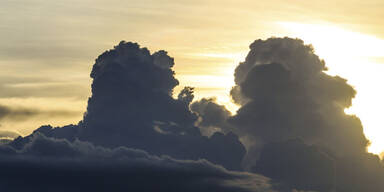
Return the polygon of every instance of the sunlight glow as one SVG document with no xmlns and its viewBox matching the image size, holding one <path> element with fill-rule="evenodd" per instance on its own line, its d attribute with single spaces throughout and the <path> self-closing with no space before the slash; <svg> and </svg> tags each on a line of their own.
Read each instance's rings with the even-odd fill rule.
<svg viewBox="0 0 384 192">
<path fill-rule="evenodd" d="M 243 52 L 231 53 L 227 53 L 209 52 L 189 54 L 188 56 L 192 57 L 201 58 L 211 58 L 218 61 L 225 59 L 228 63 L 221 63 L 222 67 L 215 67 L 215 72 L 211 75 L 200 75 L 196 74 L 186 75 L 176 75 L 180 82 L 186 82 L 188 86 L 195 87 L 195 101 L 204 98 L 215 97 L 217 102 L 222 105 L 225 105 L 228 110 L 234 115 L 239 108 L 237 104 L 233 103 L 231 98 L 230 93 L 231 88 L 235 85 L 234 80 L 234 71 L 237 65 L 245 59 L 247 53 L 247 49 Z M 184 85 L 183 84 L 175 89 L 175 94 L 179 92 Z"/>
<path fill-rule="evenodd" d="M 347 79 L 349 84 L 353 85 L 357 91 L 357 95 L 353 101 L 353 106 L 345 110 L 348 114 L 356 114 L 361 120 L 364 127 L 365 136 L 372 142 L 367 151 L 378 154 L 384 151 L 384 133 L 383 126 L 384 94 L 384 89 L 381 88 L 381 82 L 384 82 L 384 77 L 380 71 L 384 71 L 384 40 L 376 37 L 346 30 L 331 24 L 306 24 L 287 22 L 278 22 L 277 25 L 284 27 L 290 35 L 288 36 L 302 38 L 306 44 L 313 44 L 316 53 L 325 61 L 328 68 L 327 74 L 338 75 Z"/>
</svg>

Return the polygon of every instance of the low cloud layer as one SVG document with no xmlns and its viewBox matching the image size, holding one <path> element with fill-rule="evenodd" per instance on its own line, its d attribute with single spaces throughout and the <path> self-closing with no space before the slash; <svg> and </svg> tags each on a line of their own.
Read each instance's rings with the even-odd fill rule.
<svg viewBox="0 0 384 192">
<path fill-rule="evenodd" d="M 27 84 L 17 83 L 13 84 L 1 83 L 0 88 L 3 92 L 0 92 L 0 98 L 58 98 L 65 98 L 86 99 L 89 95 L 89 91 L 87 87 L 82 84 L 76 83 L 72 83 L 68 82 L 64 83 L 51 82 L 49 83 L 37 83 Z"/>
<path fill-rule="evenodd" d="M 169 191 L 173 192 L 184 191 L 224 191 L 257 192 L 261 191 L 270 192 L 275 191 L 268 178 L 254 174 L 228 171 L 222 167 L 213 164 L 205 160 L 194 161 L 188 160 L 178 160 L 165 156 L 161 157 L 150 155 L 145 151 L 123 147 L 112 149 L 97 147 L 90 143 L 78 141 L 70 142 L 64 139 L 49 138 L 39 133 L 34 133 L 30 141 L 19 150 L 6 146 L 0 146 L 0 165 L 2 172 L 0 183 L 2 190 L 9 191 Z"/>
<path fill-rule="evenodd" d="M 14 131 L 0 130 L 0 138 L 4 137 L 7 138 L 18 138 L 16 137 L 20 136 L 20 134 Z"/>
<path fill-rule="evenodd" d="M 25 108 L 0 105 L 0 123 L 2 119 L 6 119 L 10 121 L 17 121 L 24 120 L 38 116 L 41 116 L 45 118 L 60 117 L 71 117 L 76 116 L 80 113 L 76 111 L 55 110 L 43 110 L 31 108 Z"/>
</svg>

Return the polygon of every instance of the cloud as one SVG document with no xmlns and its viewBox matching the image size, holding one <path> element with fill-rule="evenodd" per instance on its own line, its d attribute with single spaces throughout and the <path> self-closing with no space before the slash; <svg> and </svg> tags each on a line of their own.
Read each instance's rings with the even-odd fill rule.
<svg viewBox="0 0 384 192">
<path fill-rule="evenodd" d="M 15 138 L 20 136 L 20 134 L 18 132 L 14 131 L 4 130 L 0 130 L 0 138 Z"/>
<path fill-rule="evenodd" d="M 346 157 L 340 158 L 331 156 L 321 148 L 304 144 L 300 139 L 281 142 L 269 143 L 263 146 L 260 157 L 252 171 L 271 178 L 276 181 L 284 183 L 284 187 L 300 189 L 301 190 L 314 190 L 322 192 L 334 191 L 343 192 L 384 191 L 384 186 L 381 179 L 384 178 L 384 170 L 382 162 L 377 155 L 365 153 L 358 157 Z"/>
<path fill-rule="evenodd" d="M 13 139 L 17 138 L 17 137 L 21 136 L 18 132 L 14 131 L 2 130 L 0 130 L 0 145 L 3 144 L 7 144 L 13 141 Z"/>
<path fill-rule="evenodd" d="M 257 172 L 274 179 L 281 181 L 294 188 L 305 190 L 330 191 L 335 188 L 335 181 L 336 173 L 334 160 L 325 153 L 321 151 L 314 146 L 305 145 L 301 140 L 296 139 L 277 143 L 272 143 L 266 144 L 263 148 L 259 159 L 253 168 L 253 172 Z"/>
<path fill-rule="evenodd" d="M 377 155 L 368 153 L 364 153 L 357 157 L 350 157 L 336 158 L 336 187 L 337 191 L 354 191 L 358 192 L 369 191 L 384 191 L 384 185 L 382 181 L 384 177 L 384 167 L 383 163 Z"/>
<path fill-rule="evenodd" d="M 192 101 L 194 97 L 193 92 L 194 94 L 194 88 L 192 87 L 184 87 L 180 92 L 178 95 L 178 100 L 185 102 L 188 106 Z"/>
<path fill-rule="evenodd" d="M 112 49 L 101 54 L 96 60 L 91 73 L 92 83 L 92 92 L 84 118 L 77 124 L 60 127 L 42 126 L 26 137 L 19 137 L 7 145 L 0 146 L 0 168 L 4 170 L 0 185 L 4 189 L 12 191 L 25 191 L 27 186 L 38 191 L 56 190 L 71 191 L 109 190 L 118 191 L 260 191 L 270 192 L 313 191 L 327 192 L 333 190 L 343 192 L 382 191 L 384 187 L 380 179 L 384 177 L 384 167 L 378 156 L 366 153 L 368 142 L 363 133 L 360 121 L 357 117 L 345 114 L 344 109 L 350 105 L 356 91 L 340 77 L 327 75 L 324 62 L 315 55 L 311 46 L 305 45 L 300 39 L 272 38 L 267 40 L 257 40 L 250 46 L 251 50 L 244 62 L 240 63 L 235 72 L 236 85 L 232 90 L 232 97 L 242 106 L 233 117 L 225 107 L 216 103 L 214 99 L 202 99 L 191 104 L 194 97 L 192 87 L 185 87 L 178 95 L 177 99 L 172 97 L 174 89 L 179 83 L 173 70 L 174 60 L 164 50 L 153 53 L 135 43 L 122 41 Z M 255 173 L 235 172 L 243 169 L 243 165 Z M 3 107 L 3 115 L 16 110 Z M 17 185 L 20 180 L 25 180 L 26 185 Z"/>
<path fill-rule="evenodd" d="M 2 172 L 0 182 L 1 189 L 9 191 L 111 191 L 225 191 L 259 192 L 260 191 L 271 192 L 275 191 L 268 178 L 254 174 L 228 171 L 222 167 L 203 160 L 194 161 L 188 160 L 177 160 L 166 156 L 160 157 L 151 155 L 141 150 L 122 147 L 111 149 L 95 146 L 91 143 L 78 141 L 70 142 L 64 139 L 49 138 L 39 133 L 35 133 L 28 144 L 18 150 L 5 146 L 0 146 L 0 165 Z"/>
<path fill-rule="evenodd" d="M 24 120 L 38 116 L 45 117 L 43 118 L 62 117 L 70 117 L 77 116 L 80 112 L 75 111 L 57 110 L 48 110 L 46 111 L 38 109 L 32 108 L 13 107 L 2 105 L 0 105 L 0 120 L 17 121 Z"/>
<path fill-rule="evenodd" d="M 227 121 L 230 116 L 231 116 L 231 112 L 230 111 L 226 109 L 224 105 L 220 105 L 217 103 L 215 98 L 204 98 L 200 100 L 192 103 L 190 106 L 191 111 L 192 111 L 197 114 L 199 118 L 197 122 L 197 125 L 200 129 L 203 134 L 209 136 L 215 133 L 216 132 L 220 132 L 227 133 L 231 131 L 232 127 Z"/>
<path fill-rule="evenodd" d="M 92 88 L 92 95 L 88 102 L 88 106 L 79 138 L 88 141 L 105 146 L 126 146 L 138 148 L 159 155 L 166 154 L 176 158 L 189 159 L 205 158 L 213 162 L 221 164 L 230 169 L 240 169 L 240 164 L 245 151 L 238 138 L 231 135 L 219 135 L 223 139 L 215 140 L 202 136 L 198 128 L 193 125 L 197 119 L 196 115 L 189 110 L 189 103 L 191 99 L 193 90 L 183 89 L 178 99 L 172 98 L 173 88 L 179 84 L 178 80 L 174 77 L 175 73 L 172 69 L 175 60 L 164 51 L 159 51 L 152 54 L 145 48 L 140 48 L 138 44 L 123 41 L 112 50 L 105 52 L 97 58 L 91 73 L 93 79 Z M 225 146 L 231 146 L 232 151 L 224 151 L 220 149 Z M 231 153 L 232 158 L 226 156 Z"/>
<path fill-rule="evenodd" d="M 253 171 L 264 174 L 278 181 L 284 182 L 301 190 L 319 189 L 321 191 L 328 191 L 333 185 L 337 191 L 382 191 L 384 185 L 376 178 L 383 178 L 382 173 L 384 169 L 377 156 L 367 153 L 366 149 L 369 143 L 364 134 L 362 126 L 358 117 L 344 113 L 344 109 L 350 106 L 356 92 L 343 78 L 326 74 L 325 62 L 318 57 L 310 45 L 304 45 L 303 40 L 287 38 L 271 38 L 266 40 L 256 40 L 250 46 L 250 50 L 244 62 L 240 63 L 235 70 L 235 81 L 236 85 L 231 92 L 233 99 L 242 106 L 234 116 L 230 117 L 228 121 L 235 127 L 236 133 L 247 141 L 252 141 L 247 145 L 247 156 L 245 161 L 248 165 L 254 165 Z M 287 142 L 299 138 L 303 144 Z M 336 175 L 332 174 L 332 162 L 334 162 Z M 370 178 L 356 181 L 355 178 Z M 335 184 L 331 183 L 331 178 L 335 178 Z M 372 166 L 378 169 L 367 168 Z"/>
<path fill-rule="evenodd" d="M 31 43 L 25 43 L 21 46 L 13 44 L 4 45 L 0 47 L 2 60 L 10 61 L 17 60 L 22 60 L 36 61 L 41 62 L 36 65 L 46 62 L 46 67 L 49 67 L 47 61 L 55 61 L 57 62 L 50 62 L 50 65 L 56 65 L 56 67 L 60 67 L 59 64 L 64 64 L 57 61 L 67 61 L 85 60 L 91 56 L 90 51 L 88 50 L 96 51 L 91 49 L 93 47 L 85 47 L 84 44 L 79 43 L 78 45 L 70 45 L 62 43 L 64 40 L 57 39 L 58 42 L 54 43 L 50 42 L 46 39 L 31 39 Z M 43 46 L 41 46 L 42 41 L 45 41 Z M 78 39 L 83 43 L 87 43 L 82 40 Z M 59 41 L 62 41 L 60 45 Z"/>
<path fill-rule="evenodd" d="M 38 98 L 48 98 L 46 97 L 55 98 L 69 98 L 84 99 L 88 98 L 89 94 L 88 88 L 83 85 L 78 83 L 62 82 L 38 82 L 20 83 L 12 83 L 0 82 L 0 87 L 2 91 L 0 94 L 0 98 L 29 98 L 33 97 Z"/>
<path fill-rule="evenodd" d="M 364 152 L 369 141 L 365 138 L 360 120 L 356 117 L 344 114 L 344 108 L 351 106 L 351 101 L 355 94 L 355 90 L 343 79 L 337 76 L 330 76 L 323 72 L 326 68 L 323 61 L 314 54 L 312 46 L 304 45 L 300 39 L 280 38 L 272 38 L 265 40 L 257 40 L 250 45 L 251 49 L 245 61 L 236 68 L 235 77 L 236 87 L 232 90 L 238 90 L 240 95 L 250 100 L 240 108 L 235 116 L 231 118 L 231 123 L 238 127 L 239 133 L 252 135 L 267 142 L 284 140 L 297 137 L 302 137 L 306 143 L 315 143 L 331 149 L 336 153 L 352 154 Z"/>
<path fill-rule="evenodd" d="M 177 100 L 172 97 L 173 90 L 179 83 L 172 68 L 175 60 L 164 51 L 159 51 L 152 54 L 147 48 L 141 48 L 138 44 L 122 41 L 111 50 L 105 52 L 97 58 L 90 75 L 93 80 L 92 87 L 92 95 L 88 101 L 88 107 L 83 119 L 78 125 L 54 128 L 49 126 L 43 126 L 35 131 L 51 137 L 65 139 L 72 141 L 76 139 L 91 142 L 96 145 L 113 148 L 123 146 L 144 150 L 154 155 L 167 155 L 180 159 L 187 159 L 192 160 L 205 159 L 223 166 L 231 170 L 241 170 L 241 162 L 245 153 L 245 149 L 235 134 L 218 134 L 214 137 L 210 138 L 202 135 L 194 124 L 198 117 L 189 109 L 189 104 L 193 98 L 193 89 L 188 87 L 182 90 Z M 29 136 L 15 141 L 11 144 L 19 149 L 29 142 Z"/>
</svg>

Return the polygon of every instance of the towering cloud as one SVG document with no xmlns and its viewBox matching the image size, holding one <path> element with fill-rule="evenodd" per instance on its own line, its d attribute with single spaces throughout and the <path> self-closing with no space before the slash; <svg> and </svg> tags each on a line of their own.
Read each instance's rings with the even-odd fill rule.
<svg viewBox="0 0 384 192">
<path fill-rule="evenodd" d="M 151 153 L 159 155 L 169 155 L 176 158 L 187 159 L 197 159 L 204 158 L 224 166 L 230 169 L 240 169 L 240 163 L 245 152 L 244 148 L 235 135 L 218 135 L 214 138 L 203 137 L 198 128 L 193 125 L 198 117 L 189 110 L 189 104 L 193 98 L 193 89 L 188 87 L 182 90 L 177 100 L 172 97 L 173 89 L 180 82 L 174 77 L 175 73 L 172 69 L 174 62 L 173 58 L 169 57 L 165 51 L 159 51 L 152 54 L 145 48 L 140 48 L 138 44 L 122 42 L 112 50 L 104 53 L 97 58 L 91 73 L 93 79 L 92 88 L 92 96 L 88 102 L 88 109 L 81 126 L 80 139 L 93 142 L 93 143 L 109 147 L 126 146 L 145 150 Z"/>
<path fill-rule="evenodd" d="M 132 43 L 121 42 L 115 49 L 105 52 L 97 58 L 92 70 L 91 75 L 93 79 L 92 88 L 92 95 L 88 102 L 88 109 L 83 122 L 84 127 L 81 138 L 105 145 L 121 145 L 122 140 L 126 140 L 126 135 L 135 134 L 139 142 L 143 139 L 147 139 L 154 132 L 155 121 L 161 124 L 171 124 L 175 126 L 165 126 L 163 131 L 178 135 L 182 132 L 193 134 L 197 134 L 197 129 L 192 126 L 196 118 L 189 110 L 187 105 L 183 102 L 173 99 L 171 96 L 174 87 L 179 83 L 174 76 L 174 71 L 170 68 L 174 65 L 173 58 L 169 57 L 165 51 L 156 52 L 152 56 L 146 48 L 140 48 L 138 44 Z M 109 135 L 117 137 L 114 139 L 108 139 Z M 117 138 L 120 134 L 123 138 Z M 131 141 L 136 138 L 132 136 Z"/>
<path fill-rule="evenodd" d="M 89 99 L 87 110 L 82 121 L 77 125 L 71 125 L 59 128 L 53 128 L 49 126 L 44 126 L 36 130 L 35 133 L 41 133 L 50 137 L 72 141 L 78 139 L 106 147 L 113 148 L 123 146 L 144 150 L 154 155 L 168 155 L 175 158 L 192 160 L 206 159 L 232 170 L 240 170 L 243 157 L 245 153 L 245 149 L 235 134 L 217 134 L 213 137 L 203 136 L 194 124 L 197 119 L 196 115 L 190 111 L 189 105 L 193 98 L 193 88 L 187 87 L 182 90 L 177 99 L 172 98 L 173 89 L 180 82 L 174 77 L 175 73 L 172 69 L 175 61 L 164 51 L 159 51 L 152 54 L 145 48 L 140 48 L 139 44 L 123 41 L 113 49 L 105 52 L 97 58 L 91 73 L 92 82 L 92 95 Z M 19 149 L 29 142 L 30 137 L 16 139 L 11 145 Z"/>
<path fill-rule="evenodd" d="M 343 110 L 351 105 L 351 100 L 355 94 L 355 90 L 343 79 L 337 76 L 331 76 L 324 73 L 325 68 L 324 62 L 315 55 L 311 46 L 305 45 L 300 39 L 280 38 L 272 38 L 264 41 L 258 40 L 251 44 L 251 49 L 245 61 L 236 68 L 235 76 L 236 86 L 232 92 L 240 91 L 233 95 L 237 101 L 239 95 L 248 100 L 230 121 L 238 127 L 240 133 L 253 135 L 256 139 L 260 139 L 266 142 L 283 140 L 300 137 L 309 144 L 317 144 L 331 149 L 336 153 L 351 154 L 364 152 L 368 143 L 363 133 L 362 125 L 357 117 L 345 114 Z"/>
<path fill-rule="evenodd" d="M 356 116 L 344 114 L 344 108 L 351 106 L 351 101 L 355 94 L 355 90 L 340 77 L 327 75 L 325 64 L 314 52 L 312 47 L 304 44 L 302 40 L 287 38 L 272 38 L 265 40 L 257 40 L 250 45 L 250 50 L 245 61 L 238 65 L 235 72 L 235 81 L 236 85 L 231 91 L 234 101 L 242 105 L 235 116 L 229 118 L 229 122 L 237 128 L 237 133 L 244 137 L 249 137 L 258 145 L 251 145 L 248 149 L 248 162 L 256 163 L 253 170 L 264 174 L 278 180 L 286 182 L 300 189 L 318 189 L 322 191 L 328 191 L 331 185 L 330 178 L 335 178 L 337 191 L 352 191 L 359 185 L 359 191 L 370 191 L 369 189 L 376 191 L 383 188 L 382 184 L 374 180 L 368 181 L 363 184 L 356 184 L 352 178 L 371 175 L 379 175 L 383 178 L 383 168 L 379 161 L 373 159 L 369 164 L 377 164 L 378 170 L 367 173 L 363 164 L 357 162 L 367 160 L 366 148 L 369 143 L 363 133 L 363 129 L 360 121 Z M 328 157 L 318 154 L 308 145 L 314 145 L 322 151 L 326 152 Z M 296 145 L 284 143 L 289 140 L 299 138 L 304 142 Z M 323 167 L 325 172 L 322 172 L 315 167 Z M 342 164 L 347 158 L 350 165 Z M 269 145 L 269 143 L 282 143 L 278 145 Z M 335 162 L 335 169 L 331 165 L 331 161 Z M 356 170 L 352 173 L 346 170 Z M 268 144 L 263 147 L 259 144 Z M 260 156 L 260 160 L 256 161 Z"/>
</svg>

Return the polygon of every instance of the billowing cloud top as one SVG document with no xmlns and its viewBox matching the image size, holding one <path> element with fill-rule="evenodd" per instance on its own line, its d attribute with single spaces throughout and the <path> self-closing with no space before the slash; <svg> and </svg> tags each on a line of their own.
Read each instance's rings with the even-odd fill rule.
<svg viewBox="0 0 384 192">
<path fill-rule="evenodd" d="M 316 56 L 311 45 L 304 45 L 303 40 L 287 38 L 271 38 L 266 40 L 257 40 L 251 44 L 246 60 L 238 65 L 235 72 L 235 81 L 236 85 L 231 91 L 233 99 L 241 105 L 236 115 L 229 118 L 229 122 L 236 128 L 238 134 L 249 142 L 247 160 L 248 164 L 254 164 L 253 170 L 301 189 L 317 189 L 321 191 L 328 191 L 334 188 L 338 191 L 375 191 L 382 191 L 384 186 L 374 178 L 384 178 L 384 170 L 379 159 L 365 152 L 369 143 L 364 134 L 360 120 L 356 116 L 344 114 L 344 108 L 351 106 L 351 101 L 356 92 L 345 80 L 337 76 L 331 76 L 325 73 L 325 63 Z M 356 184 L 352 179 L 357 176 L 371 179 L 371 181 L 363 182 Z M 367 165 L 381 168 L 367 173 Z M 297 139 L 301 141 L 294 143 L 288 141 Z M 347 165 L 343 162 L 347 160 L 352 163 Z M 310 145 L 316 146 L 317 150 L 313 150 Z M 294 170 L 305 170 L 304 172 Z M 347 170 L 355 170 L 351 172 Z"/>
<path fill-rule="evenodd" d="M 345 114 L 343 110 L 351 105 L 351 101 L 355 94 L 355 90 L 343 79 L 337 76 L 330 76 L 323 72 L 325 69 L 324 62 L 315 55 L 311 46 L 304 45 L 302 40 L 286 38 L 272 38 L 264 41 L 258 40 L 251 44 L 251 49 L 245 61 L 238 66 L 235 73 L 236 87 L 232 90 L 235 100 L 242 98 L 246 99 L 236 115 L 230 121 L 237 126 L 241 132 L 253 135 L 265 141 L 277 141 L 299 137 L 312 144 L 319 144 L 331 149 L 338 153 L 359 153 L 365 150 L 368 142 L 363 133 L 362 126 L 358 118 Z"/>
</svg>

